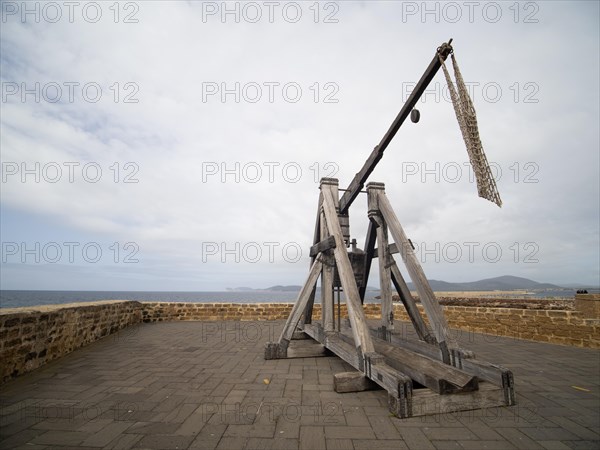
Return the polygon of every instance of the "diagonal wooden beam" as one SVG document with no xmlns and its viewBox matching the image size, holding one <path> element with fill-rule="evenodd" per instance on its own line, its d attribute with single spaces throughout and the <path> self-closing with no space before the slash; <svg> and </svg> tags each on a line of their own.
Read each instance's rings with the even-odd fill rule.
<svg viewBox="0 0 600 450">
<path fill-rule="evenodd" d="M 316 290 L 314 286 L 309 298 L 300 322 L 301 327 L 306 323 L 312 323 L 312 315 Z M 320 221 L 322 205 L 322 192 L 319 195 L 313 240 L 313 245 L 318 243 L 321 239 L 320 228 L 321 230 Z M 309 255 L 311 256 L 310 264 L 311 268 L 315 260 L 317 253 Z"/>
<path fill-rule="evenodd" d="M 314 289 L 323 266 L 320 258 L 322 254 L 319 254 L 315 259 L 307 279 L 301 290 L 283 329 L 279 341 L 280 343 L 284 341 L 290 341 L 297 326 Z"/>
<path fill-rule="evenodd" d="M 336 239 L 336 247 L 334 250 L 334 255 L 342 286 L 346 295 L 346 300 L 348 309 L 348 313 L 352 327 L 356 347 L 360 347 L 362 353 L 374 352 L 374 347 L 369 332 L 364 312 L 360 301 L 360 297 L 356 283 L 353 270 L 344 244 L 342 232 L 335 206 L 335 200 L 333 194 L 333 188 L 331 185 L 322 183 L 321 187 L 323 195 L 323 208 L 329 233 Z"/>
<path fill-rule="evenodd" d="M 443 312 L 430 286 L 421 266 L 403 229 L 399 221 L 392 208 L 388 198 L 383 190 L 377 190 L 379 210 L 380 209 L 399 250 L 411 278 L 417 289 L 420 298 L 430 322 L 431 327 L 441 348 L 446 354 L 449 363 L 448 347 L 453 348 L 458 347 L 453 337 L 450 333 L 448 325 Z"/>
<path fill-rule="evenodd" d="M 391 264 L 391 275 L 392 281 L 416 331 L 419 339 L 431 344 L 437 344 L 435 337 L 431 334 L 424 321 L 413 297 L 412 296 L 400 271 L 392 256 L 389 264 Z"/>
<path fill-rule="evenodd" d="M 376 225 L 371 221 L 369 221 L 365 243 L 364 247 L 365 257 L 365 261 L 363 269 L 364 276 L 363 279 L 364 281 L 362 285 L 359 289 L 360 299 L 361 297 L 361 303 L 364 303 L 365 296 L 369 278 L 372 259 L 377 256 L 375 250 L 376 236 Z"/>
</svg>

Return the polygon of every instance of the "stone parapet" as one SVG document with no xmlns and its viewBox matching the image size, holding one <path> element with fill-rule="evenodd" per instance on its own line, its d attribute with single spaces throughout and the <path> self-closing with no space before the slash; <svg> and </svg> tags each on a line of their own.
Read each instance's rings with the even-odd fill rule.
<svg viewBox="0 0 600 450">
<path fill-rule="evenodd" d="M 288 319 L 293 303 L 190 303 L 111 301 L 96 302 L 43 306 L 27 308 L 0 309 L 0 374 L 2 382 L 29 371 L 94 341 L 112 334 L 130 325 L 166 321 L 270 321 Z M 445 306 L 444 310 L 449 326 L 458 332 L 479 333 L 557 344 L 600 349 L 600 319 L 590 318 L 587 311 L 545 310 L 532 310 L 512 308 Z M 401 304 L 394 304 L 394 317 L 400 331 L 411 332 L 408 315 Z M 380 319 L 380 305 L 368 303 L 364 305 L 366 319 Z M 321 317 L 321 306 L 315 304 L 312 317 L 318 321 Z M 342 317 L 347 317 L 346 305 L 342 304 L 340 310 Z M 592 303 L 592 308 L 596 308 L 598 303 Z"/>
</svg>

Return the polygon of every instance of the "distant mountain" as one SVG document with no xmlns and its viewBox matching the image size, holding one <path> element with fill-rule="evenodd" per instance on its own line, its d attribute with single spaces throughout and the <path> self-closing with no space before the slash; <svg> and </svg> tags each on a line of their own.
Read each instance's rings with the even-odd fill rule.
<svg viewBox="0 0 600 450">
<path fill-rule="evenodd" d="M 449 292 L 456 291 L 492 291 L 499 290 L 503 291 L 518 290 L 560 290 L 566 288 L 548 283 L 541 283 L 525 278 L 507 275 L 471 282 L 455 283 L 438 280 L 428 280 L 431 286 L 433 291 L 445 291 Z M 267 288 L 257 289 L 246 287 L 227 288 L 227 291 L 248 292 L 248 291 L 291 292 L 299 292 L 303 286 L 297 285 L 276 285 Z M 407 283 L 410 290 L 415 290 L 414 283 Z M 380 289 L 369 286 L 367 290 L 371 291 Z"/>
<path fill-rule="evenodd" d="M 253 291 L 262 292 L 266 291 L 275 292 L 299 292 L 303 286 L 294 285 L 284 286 L 280 285 L 276 285 L 268 288 L 262 288 L 256 289 L 248 287 L 225 288 L 227 291 L 246 292 Z"/>
<path fill-rule="evenodd" d="M 506 275 L 472 282 L 454 283 L 436 280 L 429 280 L 431 286 L 434 291 L 469 291 L 520 290 L 533 290 L 556 289 L 563 289 L 562 287 L 548 283 L 541 283 L 528 279 L 520 277 Z M 415 289 L 414 285 L 411 281 L 408 286 L 411 290 Z"/>
<path fill-rule="evenodd" d="M 278 285 L 263 289 L 267 291 L 282 292 L 299 292 L 302 288 L 302 286 L 297 285 L 293 285 L 285 286 Z"/>
</svg>

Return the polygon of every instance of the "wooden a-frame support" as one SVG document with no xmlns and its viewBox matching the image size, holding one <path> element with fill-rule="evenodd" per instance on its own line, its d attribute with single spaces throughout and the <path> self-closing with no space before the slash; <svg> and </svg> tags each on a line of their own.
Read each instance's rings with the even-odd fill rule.
<svg viewBox="0 0 600 450">
<path fill-rule="evenodd" d="M 278 341 L 267 343 L 265 350 L 265 360 L 293 357 L 324 356 L 332 352 L 360 371 L 355 390 L 366 389 L 368 379 L 387 390 L 390 410 L 399 417 L 403 417 L 503 405 L 511 405 L 515 403 L 512 373 L 506 369 L 474 359 L 473 353 L 460 348 L 450 332 L 442 308 L 438 303 L 412 247 L 387 197 L 382 183 L 367 184 L 369 228 L 365 244 L 364 281 L 359 289 L 348 254 L 339 216 L 338 179 L 322 178 L 309 274 L 285 324 Z M 372 258 L 378 258 L 381 290 L 381 322 L 379 327 L 370 330 L 362 305 Z M 393 283 L 415 329 L 418 340 L 410 340 L 395 331 L 391 287 Z M 336 326 L 333 291 L 335 267 L 346 298 L 348 321 Z M 392 249 L 400 254 L 410 277 L 415 285 L 427 319 L 422 316 L 392 255 Z M 322 323 L 313 323 L 312 314 L 317 282 L 320 276 L 321 280 Z M 340 393 L 351 390 L 352 380 L 350 376 Z M 388 232 L 395 242 L 391 246 L 388 241 Z M 424 388 L 414 390 L 413 381 Z M 315 341 L 304 339 L 307 335 Z"/>
</svg>

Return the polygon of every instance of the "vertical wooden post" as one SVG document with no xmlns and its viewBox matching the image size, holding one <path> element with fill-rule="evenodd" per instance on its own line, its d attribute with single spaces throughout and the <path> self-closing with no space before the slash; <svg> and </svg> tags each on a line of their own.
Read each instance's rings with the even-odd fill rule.
<svg viewBox="0 0 600 450">
<path fill-rule="evenodd" d="M 377 191 L 383 191 L 385 187 L 383 183 L 373 183 L 367 185 L 369 217 L 372 223 L 376 224 L 376 229 L 380 284 L 381 310 L 381 324 L 383 332 L 394 330 L 391 284 L 390 259 L 387 225 L 379 212 Z"/>
<path fill-rule="evenodd" d="M 333 291 L 334 269 L 334 258 L 331 250 L 323 252 L 322 260 L 323 262 L 323 268 L 321 278 L 321 291 L 322 319 L 323 327 L 326 332 L 334 331 Z M 325 237 L 328 235 L 326 222 L 323 212 L 321 215 L 321 236 Z"/>
</svg>

